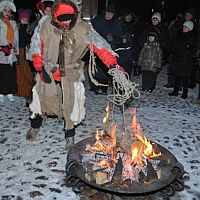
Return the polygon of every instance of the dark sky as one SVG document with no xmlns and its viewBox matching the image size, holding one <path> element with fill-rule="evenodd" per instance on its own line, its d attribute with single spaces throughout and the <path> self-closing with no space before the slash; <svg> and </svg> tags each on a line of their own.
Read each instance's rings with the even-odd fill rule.
<svg viewBox="0 0 200 200">
<path fill-rule="evenodd" d="M 165 2 L 164 6 L 164 10 L 165 10 L 168 16 L 169 19 L 174 18 L 175 14 L 180 11 L 180 12 L 184 12 L 186 8 L 193 7 L 200 10 L 200 0 L 108 0 L 109 3 L 114 3 L 117 7 L 118 16 L 119 15 L 123 15 L 125 11 L 129 10 L 134 11 L 137 15 L 142 16 L 151 15 L 151 10 L 153 7 L 155 11 L 160 11 L 162 10 L 161 1 Z M 36 5 L 36 3 L 40 0 L 14 0 L 15 4 L 16 4 L 17 8 L 23 7 L 24 8 L 35 9 Z M 106 0 L 99 0 L 99 10 L 103 9 L 105 5 Z"/>
</svg>

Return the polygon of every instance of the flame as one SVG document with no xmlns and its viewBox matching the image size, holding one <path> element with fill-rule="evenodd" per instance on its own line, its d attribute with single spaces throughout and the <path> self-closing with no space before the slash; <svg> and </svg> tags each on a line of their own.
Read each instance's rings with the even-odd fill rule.
<svg viewBox="0 0 200 200">
<path fill-rule="evenodd" d="M 106 115 L 103 119 L 103 123 L 106 123 L 109 116 L 109 102 L 108 102 L 105 109 L 106 113 Z"/>
<path fill-rule="evenodd" d="M 105 136 L 105 134 L 104 130 L 100 129 L 102 130 L 97 130 L 96 132 L 95 139 L 96 139 L 95 143 L 91 146 L 85 149 L 88 151 L 101 152 L 102 152 L 106 153 L 111 154 L 113 153 L 112 149 L 114 146 L 113 139 L 111 137 L 107 136 L 108 138 L 108 140 L 104 140 L 108 143 L 104 143 L 103 145 L 102 140 Z"/>
<path fill-rule="evenodd" d="M 144 136 L 137 134 L 135 134 L 135 137 L 145 145 L 144 154 L 149 157 L 156 157 L 161 155 L 161 153 L 156 154 L 153 149 L 153 147 L 149 140 Z"/>
<path fill-rule="evenodd" d="M 143 158 L 143 154 L 145 146 L 141 141 L 136 141 L 132 143 L 131 148 L 131 156 L 134 164 L 136 165 L 140 165 L 144 164 L 142 162 Z"/>
<path fill-rule="evenodd" d="M 98 164 L 99 166 L 107 168 L 111 168 L 112 166 L 110 162 L 106 159 L 103 159 L 99 161 Z"/>
<path fill-rule="evenodd" d="M 142 128 L 140 124 L 140 123 L 137 122 L 136 112 L 136 108 L 132 108 L 132 128 L 135 134 L 135 137 L 145 145 L 144 152 L 145 155 L 149 157 L 154 157 L 159 156 L 162 154 L 160 153 L 156 154 L 153 149 L 153 147 L 150 141 L 151 140 L 149 140 L 144 136 L 142 136 Z M 136 154 L 135 150 L 136 151 L 135 149 L 133 153 L 133 150 L 131 150 L 133 160 L 135 160 L 135 155 L 136 157 L 135 152 Z M 133 154 L 134 152 L 134 156 Z"/>
<path fill-rule="evenodd" d="M 135 133 L 139 133 L 137 134 L 142 133 L 142 129 L 140 123 L 137 122 L 136 112 L 136 108 L 132 108 L 132 128 L 134 132 Z"/>
</svg>

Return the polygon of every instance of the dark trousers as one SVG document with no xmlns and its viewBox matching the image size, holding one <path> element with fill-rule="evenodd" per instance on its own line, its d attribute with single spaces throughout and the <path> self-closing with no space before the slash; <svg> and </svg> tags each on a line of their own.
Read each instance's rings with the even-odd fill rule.
<svg viewBox="0 0 200 200">
<path fill-rule="evenodd" d="M 9 94 L 16 94 L 17 90 L 17 86 L 16 69 L 16 65 L 13 63 L 12 67 L 10 64 L 0 64 L 0 94 L 6 95 Z"/>
<path fill-rule="evenodd" d="M 142 90 L 151 90 L 155 89 L 156 85 L 157 78 L 157 74 L 156 72 L 146 71 L 142 71 Z"/>
<path fill-rule="evenodd" d="M 179 89 L 180 85 L 181 84 L 182 84 L 183 90 L 183 95 L 187 95 L 188 91 L 189 83 L 189 78 L 185 77 L 175 76 L 174 83 L 174 92 L 178 94 Z"/>
</svg>

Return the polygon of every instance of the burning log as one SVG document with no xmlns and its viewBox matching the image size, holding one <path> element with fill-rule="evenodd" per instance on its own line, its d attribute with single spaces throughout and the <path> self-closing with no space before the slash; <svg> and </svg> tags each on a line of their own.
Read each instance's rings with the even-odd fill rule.
<svg viewBox="0 0 200 200">
<path fill-rule="evenodd" d="M 121 183 L 121 179 L 123 166 L 122 159 L 120 156 L 116 165 L 114 173 L 112 179 L 113 182 L 117 184 L 117 185 Z"/>
<path fill-rule="evenodd" d="M 149 160 L 147 160 L 147 176 L 145 178 L 145 182 L 149 182 L 153 180 L 157 180 L 158 178 L 158 176 L 155 170 L 154 169 L 154 168 Z"/>
</svg>

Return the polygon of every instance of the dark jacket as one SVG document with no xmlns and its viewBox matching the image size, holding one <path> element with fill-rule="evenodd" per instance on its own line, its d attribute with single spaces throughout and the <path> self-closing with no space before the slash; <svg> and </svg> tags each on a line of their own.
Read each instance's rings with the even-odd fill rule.
<svg viewBox="0 0 200 200">
<path fill-rule="evenodd" d="M 94 28 L 103 38 L 107 40 L 107 41 L 111 46 L 113 50 L 115 50 L 117 45 L 122 43 L 122 30 L 121 25 L 118 20 L 114 19 L 110 20 L 106 20 L 104 16 L 105 15 L 98 15 L 100 16 L 96 16 L 93 20 L 92 18 L 91 22 Z M 111 41 L 109 40 L 110 36 L 112 36 L 113 40 Z"/>
<path fill-rule="evenodd" d="M 143 71 L 147 71 L 156 72 L 160 71 L 161 67 L 162 53 L 162 51 L 160 47 L 159 42 L 155 41 L 151 42 L 146 42 L 140 53 L 138 61 L 138 65 L 141 66 L 141 70 Z"/>
<path fill-rule="evenodd" d="M 153 32 L 157 33 L 158 37 L 158 40 L 160 44 L 161 49 L 163 50 L 163 54 L 166 54 L 168 51 L 168 39 L 169 41 L 168 34 L 168 29 L 164 26 L 161 24 L 156 25 L 158 26 L 154 26 L 151 24 L 145 26 L 141 35 L 141 44 L 143 45 L 145 43 L 147 36 L 147 35 L 149 32 Z"/>
<path fill-rule="evenodd" d="M 128 23 L 122 18 L 120 21 L 122 27 L 123 37 L 124 38 L 126 39 L 126 47 L 130 47 L 131 49 L 132 57 L 133 61 L 137 61 L 140 49 L 141 49 L 140 44 L 140 28 L 138 24 L 133 21 Z"/>
<path fill-rule="evenodd" d="M 169 63 L 168 74 L 188 78 L 190 77 L 192 72 L 193 56 L 195 52 L 196 38 L 196 32 L 194 31 L 188 31 L 190 32 L 182 33 L 184 32 L 179 32 L 169 47 L 169 54 L 170 52 Z"/>
</svg>

